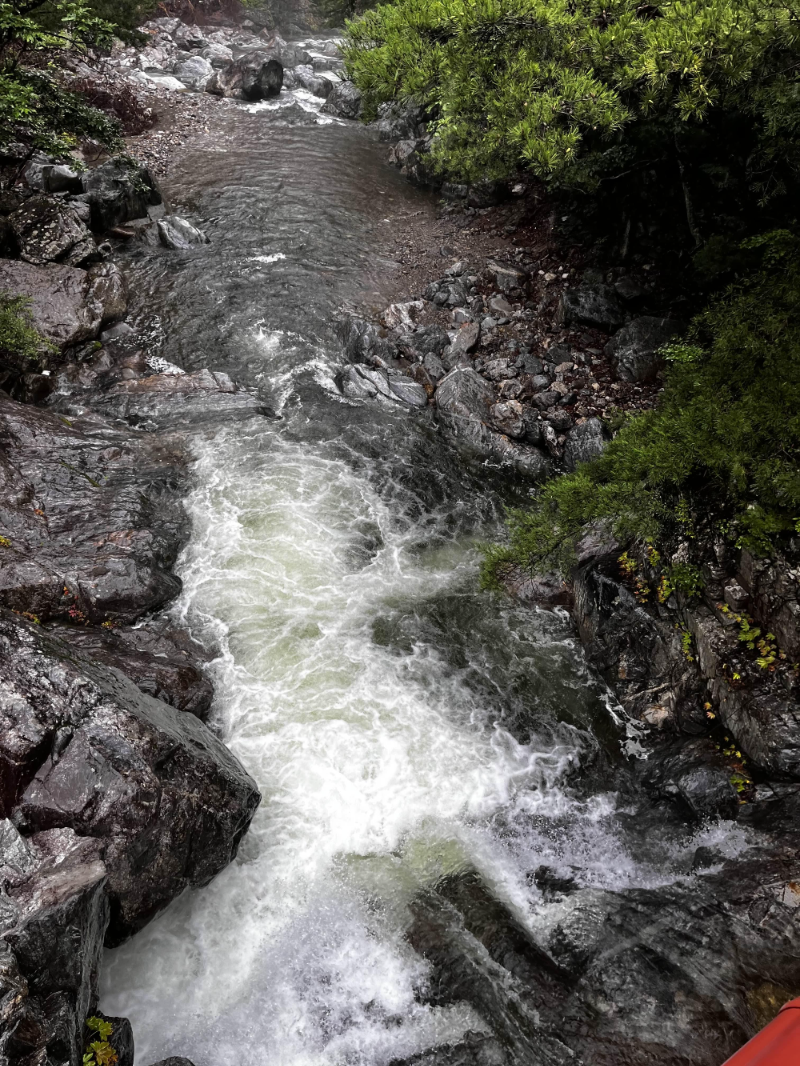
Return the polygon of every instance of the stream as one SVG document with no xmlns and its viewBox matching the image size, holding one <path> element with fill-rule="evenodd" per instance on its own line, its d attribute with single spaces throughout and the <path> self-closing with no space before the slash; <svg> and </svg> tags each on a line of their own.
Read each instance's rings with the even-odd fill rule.
<svg viewBox="0 0 800 1066">
<path fill-rule="evenodd" d="M 185 254 L 143 247 L 127 253 L 136 324 L 147 336 L 151 352 L 190 371 L 209 366 L 259 390 L 275 414 L 195 436 L 193 484 L 187 502 L 194 534 L 178 565 L 184 592 L 170 613 L 218 654 L 211 667 L 217 693 L 212 723 L 258 783 L 264 800 L 234 864 L 202 891 L 186 893 L 128 944 L 106 954 L 101 1005 L 104 1012 L 131 1018 L 140 1064 L 180 1053 L 200 1066 L 333 1066 L 344 1062 L 380 1066 L 487 1028 L 489 1019 L 472 1005 L 430 1001 L 430 967 L 406 939 L 413 899 L 449 873 L 472 869 L 531 934 L 547 926 L 549 905 L 532 872 L 544 867 L 596 888 L 652 887 L 686 878 L 699 843 L 736 852 L 745 833 L 734 825 L 697 831 L 637 818 L 628 783 L 638 744 L 606 686 L 589 670 L 566 613 L 525 610 L 479 589 L 480 544 L 501 535 L 504 504 L 524 498 L 525 488 L 492 469 L 466 464 L 439 433 L 433 413 L 344 400 L 332 381 L 342 357 L 332 326 L 341 305 L 389 303 L 398 267 L 380 254 L 391 219 L 435 206 L 384 163 L 384 151 L 362 127 L 318 115 L 320 102 L 303 93 L 283 93 L 277 102 L 226 109 L 212 143 L 184 154 L 165 186 L 174 208 L 210 233 L 211 245 Z"/>
</svg>

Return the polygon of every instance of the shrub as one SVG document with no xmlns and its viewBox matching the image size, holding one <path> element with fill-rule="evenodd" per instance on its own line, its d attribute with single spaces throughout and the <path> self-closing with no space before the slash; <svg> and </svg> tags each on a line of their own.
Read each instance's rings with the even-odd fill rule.
<svg viewBox="0 0 800 1066">
<path fill-rule="evenodd" d="M 25 297 L 0 292 L 0 363 L 5 364 L 18 371 L 25 371 L 46 352 L 53 350 L 53 346 L 42 337 L 34 327 L 29 309 L 30 301 Z"/>
<path fill-rule="evenodd" d="M 800 512 L 800 239 L 783 229 L 749 241 L 747 251 L 760 253 L 762 266 L 750 279 L 733 286 L 694 322 L 691 344 L 671 348 L 672 358 L 666 388 L 656 409 L 629 419 L 599 458 L 544 486 L 530 509 L 510 513 L 510 543 L 487 550 L 485 581 L 496 583 L 509 563 L 537 571 L 555 565 L 567 572 L 572 564 L 575 546 L 587 523 L 606 523 L 621 541 L 659 541 L 672 536 L 691 538 L 704 523 L 715 522 L 738 544 L 767 555 L 781 540 L 794 533 Z"/>
</svg>

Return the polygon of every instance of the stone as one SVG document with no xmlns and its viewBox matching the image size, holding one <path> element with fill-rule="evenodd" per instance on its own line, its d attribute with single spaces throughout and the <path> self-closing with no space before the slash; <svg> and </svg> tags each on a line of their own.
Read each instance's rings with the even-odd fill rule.
<svg viewBox="0 0 800 1066">
<path fill-rule="evenodd" d="M 205 721 L 210 711 L 214 693 L 213 685 L 203 669 L 210 656 L 185 632 L 165 627 L 162 623 L 149 622 L 143 626 L 132 628 L 122 626 L 109 628 L 67 625 L 56 623 L 49 623 L 46 630 L 91 659 L 121 671 L 144 693 Z"/>
<path fill-rule="evenodd" d="M 363 101 L 361 91 L 350 81 L 341 81 L 338 85 L 334 86 L 327 98 L 322 109 L 323 113 L 329 114 L 345 119 L 356 120 L 360 119 L 363 111 Z"/>
<path fill-rule="evenodd" d="M 490 379 L 497 382 L 516 377 L 518 373 L 516 366 L 510 364 L 507 358 L 499 358 L 488 361 L 484 368 L 484 375 Z"/>
<path fill-rule="evenodd" d="M 174 1056 L 159 1061 L 151 1065 L 154 1066 L 196 1066 L 192 1061 L 184 1057 Z"/>
<path fill-rule="evenodd" d="M 97 982 L 110 909 L 106 894 L 107 874 L 100 841 L 80 836 L 67 827 L 33 834 L 23 842 L 31 862 L 24 871 L 3 867 L 4 890 L 0 910 L 0 1041 L 6 1062 L 44 1061 L 49 1053 L 55 1061 L 80 1063 L 83 1050 L 83 1022 L 97 1001 Z M 0 743 L 3 748 L 10 738 L 4 736 Z M 0 673 L 9 664 L 0 663 Z M 4 824 L 16 833 L 8 821 Z"/>
<path fill-rule="evenodd" d="M 466 355 L 473 351 L 477 346 L 480 339 L 480 327 L 478 323 L 470 322 L 461 326 L 457 332 L 455 337 L 450 346 L 449 358 L 454 363 L 462 356 Z"/>
<path fill-rule="evenodd" d="M 566 326 L 579 325 L 593 327 L 609 332 L 619 328 L 624 320 L 624 314 L 613 288 L 605 285 L 584 285 L 578 287 L 567 288 L 562 295 L 559 311 L 559 319 Z"/>
<path fill-rule="evenodd" d="M 175 76 L 188 87 L 197 91 L 204 91 L 214 72 L 214 65 L 208 60 L 198 54 L 176 64 L 173 72 Z"/>
<path fill-rule="evenodd" d="M 436 393 L 436 405 L 440 412 L 452 418 L 487 423 L 491 421 L 491 409 L 495 401 L 494 390 L 473 369 L 458 369 L 450 372 L 440 384 Z"/>
<path fill-rule="evenodd" d="M 123 304 L 124 284 L 117 268 L 107 264 L 99 264 L 88 273 L 70 266 L 51 264 L 41 267 L 21 262 L 0 260 L 0 287 L 3 291 L 28 297 L 34 326 L 48 340 L 58 348 L 64 348 L 97 337 L 103 324 L 112 321 L 124 311 Z"/>
<path fill-rule="evenodd" d="M 228 97 L 237 96 L 249 101 L 257 101 L 278 95 L 283 87 L 284 70 L 282 65 L 269 50 L 248 52 L 242 55 L 226 68 L 218 71 L 206 86 L 208 92 Z"/>
<path fill-rule="evenodd" d="M 157 220 L 157 227 L 160 241 L 163 246 L 173 250 L 185 250 L 211 243 L 209 237 L 203 232 L 195 227 L 185 219 L 176 215 L 169 215 Z"/>
<path fill-rule="evenodd" d="M 564 451 L 564 463 L 567 470 L 575 470 L 579 465 L 599 456 L 604 451 L 605 441 L 602 424 L 598 418 L 590 418 L 583 423 L 575 426 L 568 435 Z"/>
<path fill-rule="evenodd" d="M 508 315 L 512 313 L 512 305 L 502 296 L 494 296 L 488 302 L 489 310 L 496 314 L 503 316 Z"/>
<path fill-rule="evenodd" d="M 162 204 L 162 197 L 154 180 L 147 169 L 125 158 L 117 157 L 85 173 L 82 178 L 85 199 L 91 209 L 91 226 L 94 231 L 103 232 L 131 220 L 146 217 L 150 206 Z"/>
<path fill-rule="evenodd" d="M 379 398 L 416 407 L 427 406 L 428 396 L 423 385 L 409 378 L 400 372 L 381 369 L 374 369 L 357 364 L 352 364 L 342 369 L 337 377 L 337 385 L 345 396 L 354 399 L 374 399 Z"/>
<path fill-rule="evenodd" d="M 145 695 L 121 673 L 85 658 L 51 635 L 7 612 L 0 616 L 0 638 L 7 652 L 0 661 L 0 681 L 4 695 L 0 756 L 9 772 L 5 800 L 22 832 L 73 831 L 103 853 L 112 918 L 105 942 L 115 944 L 140 928 L 187 887 L 205 885 L 233 859 L 260 800 L 255 784 L 224 745 L 198 719 Z M 50 959 L 55 976 L 59 963 Z"/>
<path fill-rule="evenodd" d="M 747 591 L 737 582 L 733 581 L 725 586 L 723 595 L 725 603 L 730 607 L 732 611 L 740 612 L 746 608 L 749 598 Z"/>
<path fill-rule="evenodd" d="M 61 164 L 43 165 L 41 172 L 43 191 L 51 193 L 80 193 L 83 189 L 80 175 L 69 166 Z"/>
<path fill-rule="evenodd" d="M 322 98 L 327 98 L 331 93 L 333 86 L 329 80 L 316 73 L 312 65 L 301 65 L 294 68 L 292 72 L 295 84 L 316 96 Z"/>
<path fill-rule="evenodd" d="M 416 139 L 425 135 L 423 109 L 409 102 L 402 102 L 392 101 L 378 105 L 378 118 L 372 125 L 378 134 L 380 141 L 397 141 L 405 139 Z"/>
<path fill-rule="evenodd" d="M 209 62 L 214 69 L 223 69 L 233 62 L 234 56 L 232 50 L 225 45 L 218 43 L 210 43 L 202 50 L 201 54 L 202 58 Z"/>
<path fill-rule="evenodd" d="M 513 399 L 492 406 L 491 411 L 492 424 L 498 431 L 513 439 L 522 439 L 526 433 L 523 407 L 518 401 Z"/>
<path fill-rule="evenodd" d="M 420 300 L 391 304 L 382 314 L 382 320 L 387 329 L 412 329 L 418 316 L 424 308 L 424 303 Z"/>
<path fill-rule="evenodd" d="M 208 42 L 199 27 L 185 24 L 181 24 L 172 34 L 173 39 L 176 45 L 181 49 L 187 51 L 198 51 L 204 48 Z"/>
<path fill-rule="evenodd" d="M 528 277 L 527 272 L 511 264 L 496 260 L 490 260 L 487 264 L 487 269 L 492 276 L 497 287 L 500 291 L 507 294 L 514 290 L 524 288 Z"/>
<path fill-rule="evenodd" d="M 663 359 L 659 354 L 659 349 L 685 329 L 684 324 L 674 320 L 651 317 L 640 317 L 632 321 L 617 333 L 606 346 L 605 354 L 614 361 L 620 379 L 627 382 L 649 383 L 654 381 L 663 366 Z"/>
<path fill-rule="evenodd" d="M 69 202 L 44 195 L 35 195 L 26 201 L 24 205 L 8 218 L 22 260 L 40 266 L 50 262 L 63 262 L 77 267 L 98 256 L 97 247 L 91 234 L 75 209 Z"/>
<path fill-rule="evenodd" d="M 739 808 L 738 795 L 730 780 L 731 771 L 709 740 L 700 739 L 658 750 L 650 757 L 645 778 L 646 787 L 656 794 L 680 802 L 691 817 L 699 822 L 711 818 L 736 819 Z"/>
<path fill-rule="evenodd" d="M 540 575 L 532 574 L 518 567 L 511 567 L 502 576 L 503 587 L 516 600 L 526 606 L 551 608 L 556 606 L 571 607 L 573 603 L 573 596 L 570 588 L 560 575 L 553 573 Z"/>
</svg>

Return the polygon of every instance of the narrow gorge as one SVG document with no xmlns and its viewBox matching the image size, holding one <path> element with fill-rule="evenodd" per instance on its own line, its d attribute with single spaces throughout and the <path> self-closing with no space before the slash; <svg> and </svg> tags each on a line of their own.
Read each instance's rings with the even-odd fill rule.
<svg viewBox="0 0 800 1066">
<path fill-rule="evenodd" d="M 384 107 L 377 123 L 359 123 L 359 93 L 341 77 L 340 38 L 287 21 L 277 37 L 253 16 L 242 24 L 193 26 L 165 16 L 144 24 L 149 44 L 115 45 L 102 76 L 137 90 L 162 119 L 126 140 L 130 158 L 98 159 L 84 174 L 7 146 L 2 165 L 18 177 L 4 193 L 0 291 L 32 297 L 33 322 L 52 347 L 35 361 L 0 366 L 0 1061 L 11 1066 L 80 1066 L 88 1017 L 109 1018 L 119 1066 L 412 1066 L 719 1066 L 800 992 L 798 717 L 794 674 L 743 665 L 728 614 L 748 606 L 793 660 L 797 649 L 796 571 L 718 549 L 704 596 L 642 594 L 661 579 L 652 549 L 621 543 L 602 522 L 585 532 L 570 579 L 503 569 L 504 590 L 480 585 L 485 546 L 506 542 L 506 509 L 524 507 L 543 479 L 599 455 L 615 432 L 612 416 L 651 407 L 662 385 L 660 351 L 686 327 L 683 305 L 655 265 L 600 273 L 535 184 L 431 187 L 424 179 L 427 127 L 414 108 Z"/>
</svg>

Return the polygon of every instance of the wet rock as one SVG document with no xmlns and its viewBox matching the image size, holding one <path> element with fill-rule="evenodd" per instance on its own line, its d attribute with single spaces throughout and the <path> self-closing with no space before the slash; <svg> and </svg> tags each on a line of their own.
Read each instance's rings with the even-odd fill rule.
<svg viewBox="0 0 800 1066">
<path fill-rule="evenodd" d="M 260 799 L 254 784 L 229 751 L 197 719 L 143 694 L 123 674 L 80 657 L 71 647 L 8 613 L 0 617 L 0 637 L 6 652 L 0 661 L 0 678 L 6 698 L 0 750 L 12 782 L 5 795 L 23 832 L 69 829 L 103 847 L 112 917 L 107 942 L 116 943 L 142 926 L 187 887 L 204 885 L 233 859 Z"/>
<path fill-rule="evenodd" d="M 393 1060 L 388 1066 L 505 1066 L 508 1060 L 502 1045 L 495 1039 L 483 1033 L 468 1031 L 457 1044 L 445 1044 L 402 1060 Z"/>
<path fill-rule="evenodd" d="M 124 158 L 115 158 L 83 175 L 84 198 L 91 208 L 91 226 L 95 231 L 104 232 L 127 221 L 148 216 L 148 207 L 161 204 L 162 198 L 154 180 L 146 168 Z"/>
<path fill-rule="evenodd" d="M 193 1062 L 187 1058 L 177 1056 L 173 1056 L 152 1064 L 152 1066 L 196 1066 Z"/>
<path fill-rule="evenodd" d="M 613 288 L 605 285 L 583 285 L 579 287 L 566 289 L 562 295 L 559 313 L 559 318 L 564 325 L 580 325 L 594 327 L 610 332 L 620 327 L 624 320 L 623 312 Z"/>
<path fill-rule="evenodd" d="M 730 779 L 732 773 L 709 741 L 703 739 L 665 749 L 657 750 L 650 757 L 645 778 L 647 787 L 655 794 L 681 803 L 693 819 L 700 821 L 712 818 L 736 819 L 739 809 L 739 797 Z"/>
<path fill-rule="evenodd" d="M 173 429 L 195 426 L 210 421 L 228 421 L 272 414 L 256 394 L 237 385 L 226 374 L 205 369 L 192 374 L 159 373 L 131 380 L 120 380 L 98 394 L 90 387 L 91 403 L 94 410 L 107 417 L 126 420 L 130 425 L 153 430 L 161 427 Z M 63 396 L 52 403 L 61 412 L 70 416 L 83 408 L 81 392 L 77 387 L 73 396 Z"/>
<path fill-rule="evenodd" d="M 130 1021 L 126 1018 L 108 1016 L 96 1009 L 92 1015 L 109 1023 L 112 1027 L 112 1032 L 108 1038 L 108 1042 L 116 1052 L 118 1057 L 115 1066 L 134 1066 L 135 1045 L 133 1031 Z M 92 1037 L 92 1033 L 87 1031 L 87 1037 Z"/>
<path fill-rule="evenodd" d="M 564 452 L 564 463 L 566 468 L 571 471 L 576 469 L 579 465 L 599 456 L 603 451 L 606 443 L 601 422 L 598 418 L 590 418 L 583 423 L 572 428 L 568 436 Z"/>
<path fill-rule="evenodd" d="M 218 71 L 206 86 L 207 91 L 228 97 L 239 96 L 250 101 L 257 101 L 278 95 L 283 85 L 284 72 L 282 64 L 267 51 L 246 52 L 225 69 Z"/>
<path fill-rule="evenodd" d="M 330 95 L 334 83 L 327 77 L 316 72 L 311 65 L 301 65 L 294 68 L 292 72 L 295 84 L 316 96 L 325 99 Z"/>
<path fill-rule="evenodd" d="M 571 607 L 573 603 L 573 596 L 569 585 L 557 573 L 534 575 L 518 567 L 509 567 L 502 576 L 502 585 L 513 598 L 526 606 L 551 608 L 556 606 Z"/>
<path fill-rule="evenodd" d="M 41 334 L 60 349 L 97 337 L 102 325 L 119 317 L 124 291 L 124 285 L 116 268 L 106 264 L 99 264 L 88 273 L 70 266 L 51 264 L 41 267 L 17 261 L 0 260 L 0 289 L 9 293 L 23 295 L 29 298 L 33 324 Z"/>
<path fill-rule="evenodd" d="M 619 378 L 624 381 L 646 383 L 654 381 L 663 366 L 663 360 L 657 351 L 682 331 L 683 324 L 674 320 L 650 317 L 640 317 L 632 321 L 615 335 L 605 348 L 605 354 L 614 361 Z"/>
<path fill-rule="evenodd" d="M 338 85 L 334 86 L 322 109 L 324 113 L 347 119 L 356 120 L 361 117 L 363 109 L 363 102 L 361 92 L 351 81 L 341 81 Z"/>
<path fill-rule="evenodd" d="M 354 399 L 382 399 L 415 407 L 427 407 L 428 397 L 423 385 L 396 371 L 369 368 L 356 363 L 343 368 L 337 377 L 337 385 L 345 396 Z"/>
<path fill-rule="evenodd" d="M 210 657 L 184 632 L 151 623 L 144 627 L 96 628 L 76 625 L 50 624 L 46 630 L 93 660 L 120 670 L 143 692 L 205 721 L 210 710 L 214 692 L 212 683 L 203 671 L 203 665 Z"/>
<path fill-rule="evenodd" d="M 157 228 L 161 244 L 168 248 L 175 250 L 184 250 L 210 243 L 208 236 L 203 232 L 195 227 L 185 219 L 176 215 L 169 215 L 157 220 Z"/>
<path fill-rule="evenodd" d="M 19 404 L 0 394 L 0 527 L 9 543 L 0 548 L 0 605 L 39 617 L 100 623 L 110 619 L 131 621 L 171 599 L 180 590 L 180 583 L 170 571 L 186 535 L 186 519 L 176 493 L 175 476 L 184 459 L 155 440 L 147 440 L 93 416 L 72 421 L 46 411 Z"/>
<path fill-rule="evenodd" d="M 6 1062 L 13 1064 L 34 1061 L 80 1062 L 83 1050 L 83 1021 L 96 1002 L 98 975 L 110 910 L 105 892 L 107 877 L 100 841 L 79 837 L 70 829 L 49 830 L 23 840 L 10 821 L 0 822 L 0 866 L 4 887 L 0 909 L 0 1021 L 0 1045 Z"/>
<path fill-rule="evenodd" d="M 214 73 L 214 67 L 211 62 L 200 55 L 196 55 L 176 64 L 173 74 L 188 87 L 197 91 L 204 91 Z"/>
<path fill-rule="evenodd" d="M 9 223 L 22 259 L 27 262 L 41 266 L 47 263 L 60 261 L 77 267 L 98 256 L 96 245 L 88 229 L 73 206 L 68 202 L 43 195 L 30 197 L 20 209 L 10 216 Z"/>
<path fill-rule="evenodd" d="M 379 104 L 378 111 L 378 118 L 372 125 L 381 141 L 415 140 L 425 135 L 424 120 L 424 113 L 422 108 L 410 102 L 393 102 Z"/>
<path fill-rule="evenodd" d="M 490 260 L 487 264 L 487 269 L 492 276 L 497 287 L 502 293 L 509 293 L 515 290 L 524 288 L 528 276 L 525 271 L 511 264 L 496 260 Z"/>
<path fill-rule="evenodd" d="M 468 422 L 487 423 L 491 420 L 491 411 L 495 398 L 494 390 L 474 370 L 466 368 L 453 370 L 438 387 L 436 395 L 436 404 L 441 413 L 453 419 L 460 419 Z"/>
<path fill-rule="evenodd" d="M 83 190 L 80 176 L 70 167 L 62 164 L 45 164 L 41 167 L 40 176 L 42 191 L 50 193 L 79 193 Z"/>
</svg>

